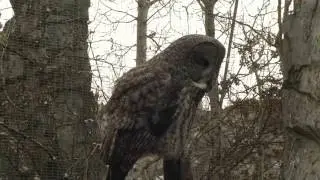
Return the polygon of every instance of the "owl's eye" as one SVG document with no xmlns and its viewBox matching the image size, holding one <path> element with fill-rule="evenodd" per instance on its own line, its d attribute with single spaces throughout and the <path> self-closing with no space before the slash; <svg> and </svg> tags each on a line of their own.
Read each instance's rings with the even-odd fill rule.
<svg viewBox="0 0 320 180">
<path fill-rule="evenodd" d="M 203 67 L 208 67 L 209 65 L 209 63 L 207 59 L 203 57 L 199 58 L 196 60 L 196 62 L 197 64 Z"/>
</svg>

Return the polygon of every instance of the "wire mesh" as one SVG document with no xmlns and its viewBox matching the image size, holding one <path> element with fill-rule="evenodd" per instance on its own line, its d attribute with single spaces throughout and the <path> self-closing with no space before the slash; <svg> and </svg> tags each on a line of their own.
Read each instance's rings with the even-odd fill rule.
<svg viewBox="0 0 320 180">
<path fill-rule="evenodd" d="M 0 143 L 1 148 L 0 159 L 1 164 L 0 175 L 1 179 L 62 179 L 66 178 L 79 179 L 83 177 L 90 179 L 98 179 L 97 169 L 93 170 L 99 164 L 95 162 L 95 153 L 97 141 L 95 118 L 96 106 L 91 88 L 91 75 L 89 58 L 87 53 L 88 15 L 89 1 L 10 1 L 15 15 L 5 23 L 1 38 L 1 87 L 0 100 L 1 104 L 0 111 L 1 134 Z"/>
<path fill-rule="evenodd" d="M 90 0 L 63 1 L 59 0 L 44 1 L 38 0 L 31 1 L 11 0 L 11 9 L 9 2 L 0 11 L 2 17 L 12 9 L 14 16 L 2 23 L 2 30 L 0 34 L 0 155 L 0 179 L 16 180 L 35 179 L 101 179 L 105 176 L 106 168 L 99 156 L 100 144 L 103 137 L 99 127 L 98 119 L 102 103 L 108 100 L 113 81 L 130 68 L 127 62 L 122 62 L 127 53 L 133 53 L 134 45 L 119 45 L 111 36 L 107 41 L 111 44 L 105 56 L 96 55 L 90 40 L 92 32 L 88 32 Z M 262 102 L 245 100 L 241 101 L 235 100 L 218 116 L 214 116 L 206 109 L 199 109 L 196 119 L 196 124 L 192 131 L 193 135 L 191 159 L 194 179 L 255 179 L 263 173 L 266 179 L 275 179 L 279 176 L 282 150 L 284 141 L 280 123 L 279 99 L 272 98 Z M 129 179 L 162 179 L 162 158 L 153 156 L 149 156 L 137 162 L 128 176 Z M 156 43 L 149 52 L 158 53 L 167 43 L 167 37 L 151 40 Z M 247 83 L 253 86 L 242 91 L 230 88 L 230 92 L 248 95 L 248 91 L 255 88 L 254 82 Z M 230 82 L 234 84 L 241 83 L 241 78 L 230 76 Z M 271 87 L 263 92 L 274 95 Z M 121 49 L 124 53 L 120 54 L 114 49 Z M 108 62 L 108 58 L 113 59 L 113 65 Z M 205 105 L 210 106 L 210 102 L 203 101 Z M 159 15 L 156 20 L 160 22 L 162 17 Z M 106 13 L 115 12 L 107 8 Z M 117 23 L 108 26 L 116 27 Z M 100 66 L 108 66 L 105 70 Z M 106 72 L 109 78 L 105 77 Z"/>
</svg>

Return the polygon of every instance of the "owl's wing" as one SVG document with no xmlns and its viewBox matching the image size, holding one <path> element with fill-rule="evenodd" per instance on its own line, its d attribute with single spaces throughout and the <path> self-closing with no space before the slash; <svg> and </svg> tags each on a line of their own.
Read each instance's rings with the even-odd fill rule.
<svg viewBox="0 0 320 180">
<path fill-rule="evenodd" d="M 121 78 L 119 80 L 115 87 L 113 94 L 109 100 L 103 111 L 104 114 L 102 118 L 106 121 L 105 137 L 102 148 L 102 157 L 106 163 L 111 163 L 110 158 L 114 156 L 116 152 L 114 152 L 115 148 L 118 149 L 118 147 L 114 147 L 116 142 L 121 141 L 122 135 L 118 133 L 122 132 L 133 132 L 148 126 L 148 122 L 158 122 L 158 118 L 163 119 L 164 115 L 162 114 L 166 111 L 164 106 L 168 106 L 168 103 L 159 103 L 168 90 L 171 86 L 171 76 L 166 69 L 154 69 L 146 71 L 136 68 L 126 74 Z M 133 138 L 130 143 L 135 143 Z M 173 110 L 169 110 L 169 114 L 171 114 Z M 160 116 L 154 115 L 160 113 Z"/>
</svg>

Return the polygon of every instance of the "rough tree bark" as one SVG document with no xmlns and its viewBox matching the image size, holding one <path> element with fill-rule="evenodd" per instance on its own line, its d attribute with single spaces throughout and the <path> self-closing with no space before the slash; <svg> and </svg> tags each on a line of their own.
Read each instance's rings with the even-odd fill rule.
<svg viewBox="0 0 320 180">
<path fill-rule="evenodd" d="M 319 0 L 306 0 L 302 1 L 295 1 L 294 8 L 294 12 L 290 15 L 286 16 L 283 21 L 282 31 L 285 36 L 281 43 L 281 51 L 282 68 L 284 79 L 282 98 L 283 108 L 283 117 L 289 136 L 289 141 L 286 148 L 285 161 L 282 179 L 295 180 L 299 180 L 303 179 L 314 180 L 319 179 L 320 175 L 320 129 L 319 125 L 320 121 L 320 62 L 320 5 Z"/>
<path fill-rule="evenodd" d="M 15 16 L 6 25 L 6 33 L 9 37 L 8 42 L 1 53 L 0 66 L 0 135 L 0 161 L 8 166 L 1 166 L 0 171 L 7 173 L 1 173 L 0 177 L 6 179 L 61 179 L 68 176 L 72 179 L 97 179 L 91 169 L 90 150 L 95 135 L 93 129 L 87 125 L 92 125 L 93 113 L 95 105 L 91 91 L 91 76 L 89 60 L 87 52 L 88 11 L 90 0 L 68 0 L 64 1 L 58 0 L 45 1 L 41 0 L 26 1 L 22 0 L 11 0 Z"/>
</svg>

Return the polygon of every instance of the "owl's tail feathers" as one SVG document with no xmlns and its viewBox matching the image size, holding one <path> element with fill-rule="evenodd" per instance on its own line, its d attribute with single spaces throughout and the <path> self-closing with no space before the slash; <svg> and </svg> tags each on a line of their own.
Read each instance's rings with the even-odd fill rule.
<svg viewBox="0 0 320 180">
<path fill-rule="evenodd" d="M 107 133 L 104 138 L 102 145 L 101 152 L 101 159 L 105 164 L 107 167 L 106 180 L 122 180 L 125 178 L 125 174 L 124 176 L 123 173 L 121 175 L 116 172 L 121 172 L 120 170 L 116 170 L 116 167 L 112 167 L 114 166 L 112 161 L 114 153 L 114 149 L 117 137 L 117 131 L 115 130 L 114 130 L 107 132 Z"/>
<path fill-rule="evenodd" d="M 191 163 L 189 159 L 177 158 L 173 158 L 175 159 L 165 157 L 163 161 L 164 179 L 175 180 L 193 180 L 193 177 L 191 167 Z"/>
<path fill-rule="evenodd" d="M 104 138 L 102 145 L 101 152 L 101 160 L 107 165 L 111 165 L 111 158 L 113 154 L 115 144 L 117 136 L 117 130 L 113 130 L 113 131 L 107 133 Z"/>
<path fill-rule="evenodd" d="M 120 167 L 118 166 L 114 167 L 109 167 L 106 178 L 104 179 L 107 180 L 125 180 L 125 178 L 128 172 L 126 171 L 122 171 Z"/>
<path fill-rule="evenodd" d="M 130 168 L 126 168 L 127 166 L 130 167 L 134 164 L 131 165 L 128 161 L 129 166 L 126 164 L 120 164 L 123 163 L 122 158 L 126 159 L 123 157 L 119 156 L 119 153 L 121 154 L 121 150 L 120 153 L 119 150 L 119 142 L 116 142 L 122 139 L 120 135 L 119 137 L 118 130 L 114 130 L 109 132 L 108 132 L 103 141 L 101 152 L 101 159 L 107 166 L 106 180 L 125 180 L 126 175 L 127 175 Z"/>
</svg>

